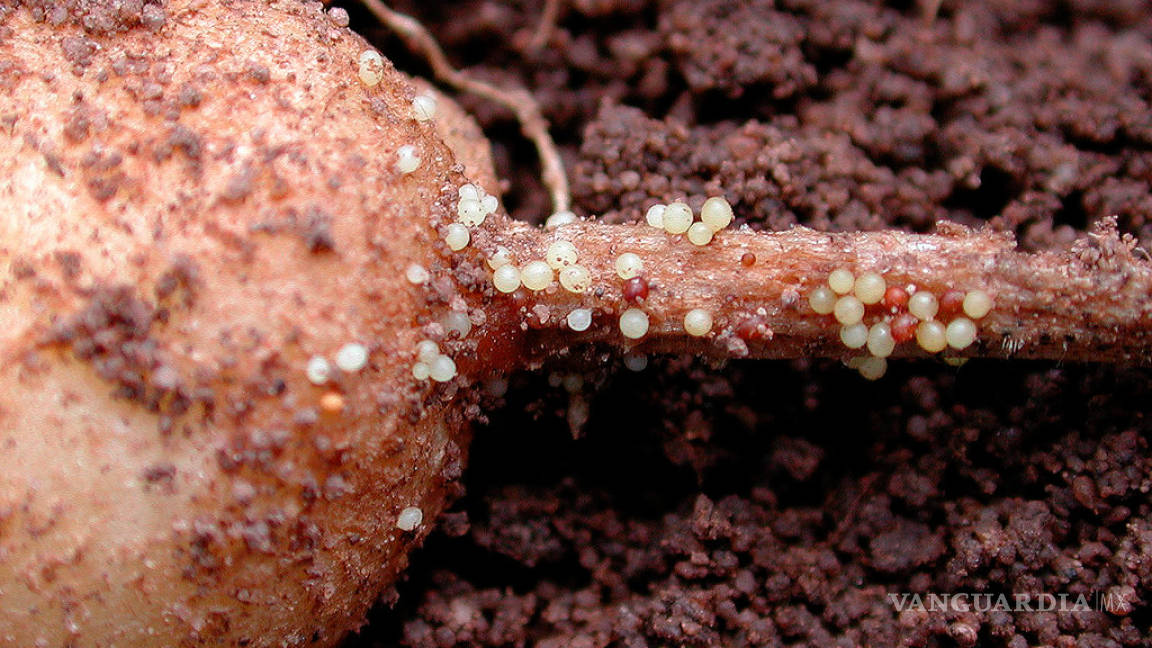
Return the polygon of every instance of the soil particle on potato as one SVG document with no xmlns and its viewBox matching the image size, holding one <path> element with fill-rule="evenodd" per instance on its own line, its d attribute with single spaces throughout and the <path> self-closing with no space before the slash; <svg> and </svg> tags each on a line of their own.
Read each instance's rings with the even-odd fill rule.
<svg viewBox="0 0 1152 648">
<path fill-rule="evenodd" d="M 177 98 L 178 104 L 183 108 L 193 108 L 199 106 L 203 99 L 203 94 L 196 86 L 186 83 L 181 85 Z"/>
<path fill-rule="evenodd" d="M 153 157 L 158 162 L 165 160 L 178 151 L 194 163 L 199 161 L 203 154 L 203 142 L 201 136 L 190 129 L 179 124 L 171 125 L 168 135 L 157 144 L 153 151 Z"/>
<path fill-rule="evenodd" d="M 102 286 L 94 289 L 84 309 L 55 324 L 43 341 L 47 347 L 60 346 L 69 350 L 74 357 L 91 365 L 99 377 L 115 386 L 115 396 L 138 402 L 150 411 L 160 413 L 163 431 L 169 431 L 173 417 L 185 413 L 194 402 L 203 399 L 193 385 L 189 385 L 167 360 L 164 350 L 153 334 L 153 327 L 164 312 L 140 298 L 131 286 Z M 190 281 L 189 269 L 173 270 L 186 281 Z M 65 267 L 79 272 L 79 259 Z"/>
<path fill-rule="evenodd" d="M 169 462 L 159 462 L 146 467 L 142 472 L 142 476 L 146 483 L 151 487 L 158 488 L 168 493 L 174 492 L 174 481 L 177 471 L 175 466 Z"/>
<path fill-rule="evenodd" d="M 226 182 L 223 190 L 220 196 L 223 200 L 230 202 L 238 202 L 243 200 L 253 191 L 253 170 L 247 166 L 245 168 L 237 172 Z"/>
<path fill-rule="evenodd" d="M 62 39 L 61 43 L 66 59 L 79 68 L 87 67 L 92 61 L 92 57 L 95 53 L 98 46 L 96 42 L 86 37 L 80 36 L 70 36 Z"/>
<path fill-rule="evenodd" d="M 66 281 L 71 282 L 75 280 L 80 274 L 82 261 L 80 254 L 71 250 L 59 250 L 53 253 L 53 257 L 60 268 L 63 275 Z"/>
<path fill-rule="evenodd" d="M 46 22 L 53 25 L 61 25 L 69 22 L 80 25 L 87 32 L 98 35 L 112 34 L 125 31 L 141 25 L 154 32 L 166 23 L 166 13 L 161 2 L 154 0 L 67 0 L 60 2 L 45 0 L 4 0 L 0 5 L 0 16 L 22 6 L 28 7 L 37 22 Z"/>
<path fill-rule="evenodd" d="M 247 78 L 253 82 L 260 84 L 267 84 L 271 79 L 271 72 L 266 66 L 255 63 L 249 63 L 245 65 L 245 74 Z"/>
<path fill-rule="evenodd" d="M 166 302 L 180 292 L 181 302 L 185 307 L 193 304 L 201 281 L 201 273 L 199 265 L 195 260 L 185 254 L 176 254 L 173 258 L 168 269 L 163 272 L 158 279 L 154 288 L 154 292 L 158 303 Z"/>
<path fill-rule="evenodd" d="M 331 230 L 331 216 L 318 207 L 314 207 L 310 211 L 305 221 L 303 235 L 306 247 L 311 253 L 331 252 L 335 247 L 335 242 Z"/>
</svg>

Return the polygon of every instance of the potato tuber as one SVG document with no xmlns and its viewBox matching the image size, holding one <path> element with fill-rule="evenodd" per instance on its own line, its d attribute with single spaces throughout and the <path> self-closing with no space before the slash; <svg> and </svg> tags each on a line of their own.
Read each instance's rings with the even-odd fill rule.
<svg viewBox="0 0 1152 648">
<path fill-rule="evenodd" d="M 768 357 L 862 357 L 846 340 L 862 341 L 875 356 L 927 354 L 892 317 L 909 303 L 874 301 L 882 284 L 940 297 L 957 322 L 965 293 L 992 305 L 954 335 L 928 314 L 916 322 L 959 354 L 1006 355 L 1150 363 L 1152 270 L 1117 233 L 1103 229 L 1066 254 L 1022 255 L 1001 235 L 946 226 L 935 236 L 889 232 L 831 235 L 801 229 L 771 234 L 732 231 L 718 202 L 698 224 L 674 208 L 675 229 L 577 222 L 542 231 L 507 219 L 494 205 L 496 187 L 483 138 L 452 104 L 408 80 L 314 3 L 181 1 L 136 6 L 93 3 L 0 5 L 0 169 L 0 360 L 0 637 L 7 645 L 331 645 L 359 623 L 455 490 L 468 442 L 467 423 L 480 413 L 479 382 L 582 348 Z M 851 295 L 826 281 L 836 269 L 866 278 Z M 826 289 L 834 310 L 815 310 Z"/>
<path fill-rule="evenodd" d="M 357 57 L 368 46 L 315 7 L 295 2 L 248 3 L 174 2 L 125 16 L 98 3 L 80 3 L 70 12 L 36 6 L 4 9 L 0 45 L 3 193 L 0 245 L 0 641 L 6 645 L 330 645 L 359 624 L 381 589 L 393 580 L 441 507 L 467 447 L 464 416 L 474 399 L 413 382 L 407 361 L 426 327 L 436 286 L 414 286 L 404 278 L 408 266 L 441 267 L 427 228 L 430 219 L 445 220 L 462 168 L 434 130 L 437 124 L 473 167 L 483 163 L 483 142 L 469 138 L 475 129 L 441 101 L 435 123 L 410 118 L 412 99 L 421 93 L 387 63 L 379 86 L 367 90 L 357 78 Z M 341 372 L 337 353 L 349 343 L 369 350 L 366 367 Z M 422 165 L 405 176 L 393 168 L 398 148 L 417 146 Z M 310 359 L 327 361 L 331 377 L 318 385 L 309 380 Z M 408 531 L 402 513 L 418 508 L 425 522 Z"/>
</svg>

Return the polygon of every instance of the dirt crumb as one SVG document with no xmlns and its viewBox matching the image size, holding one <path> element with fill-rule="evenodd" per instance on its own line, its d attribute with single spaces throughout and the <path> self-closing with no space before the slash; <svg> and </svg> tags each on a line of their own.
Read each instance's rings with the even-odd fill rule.
<svg viewBox="0 0 1152 648">
<path fill-rule="evenodd" d="M 114 396 L 137 402 L 150 411 L 165 414 L 162 418 L 169 425 L 171 418 L 187 411 L 196 398 L 194 391 L 180 376 L 168 361 L 165 352 L 152 334 L 158 313 L 154 306 L 139 298 L 133 287 L 121 285 L 95 288 L 85 308 L 55 325 L 44 341 L 45 346 L 63 347 L 79 360 L 89 363 L 101 378 L 115 386 Z"/>
<path fill-rule="evenodd" d="M 79 25 L 93 35 L 106 35 L 126 31 L 140 25 L 152 31 L 160 29 L 167 19 L 162 2 L 155 0 L 65 0 L 61 2 L 46 0 L 7 0 L 1 5 L 9 11 L 24 6 L 31 12 L 35 20 L 55 25 L 61 25 L 68 22 Z"/>
<path fill-rule="evenodd" d="M 304 224 L 303 236 L 307 250 L 313 253 L 329 252 L 335 249 L 335 242 L 331 230 L 331 216 L 319 208 L 313 208 L 308 215 Z"/>
</svg>

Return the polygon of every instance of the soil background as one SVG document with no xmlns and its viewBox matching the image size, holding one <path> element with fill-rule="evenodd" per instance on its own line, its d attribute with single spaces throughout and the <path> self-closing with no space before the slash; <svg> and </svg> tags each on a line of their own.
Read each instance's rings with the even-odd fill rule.
<svg viewBox="0 0 1152 648">
<path fill-rule="evenodd" d="M 649 358 L 646 366 L 558 367 L 512 378 L 505 400 L 477 430 L 463 495 L 349 648 L 396 646 L 1011 646 L 1152 646 L 1152 429 L 1145 413 L 1152 402 L 1152 376 L 1144 369 L 1040 362 L 893 362 L 883 380 L 868 382 L 833 361 L 733 362 L 714 367 L 690 358 Z M 734 203 L 739 223 L 766 230 L 798 224 L 829 230 L 897 228 L 928 232 L 939 218 L 1012 231 L 1026 250 L 1066 246 L 1105 216 L 1152 248 L 1152 9 L 1136 0 L 944 1 L 933 18 L 923 3 L 826 0 L 566 0 L 544 47 L 534 48 L 544 2 L 393 2 L 428 25 L 457 65 L 496 82 L 528 86 L 539 99 L 565 155 L 577 213 L 614 222 L 636 221 L 653 202 L 722 194 Z M 540 222 L 550 211 L 531 148 L 504 110 L 466 96 L 460 98 L 493 139 L 508 208 L 519 218 Z M 1107 594 L 1115 604 L 1110 612 L 895 612 L 886 595 L 901 592 Z M 428 69 L 354 3 L 346 3 L 353 24 L 407 72 L 426 74 Z"/>
</svg>

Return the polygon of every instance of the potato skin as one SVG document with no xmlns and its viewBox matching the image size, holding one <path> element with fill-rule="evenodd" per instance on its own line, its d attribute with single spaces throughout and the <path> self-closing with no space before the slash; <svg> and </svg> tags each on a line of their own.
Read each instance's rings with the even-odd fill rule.
<svg viewBox="0 0 1152 648">
<path fill-rule="evenodd" d="M 409 369 L 434 307 L 451 296 L 404 280 L 405 268 L 417 262 L 438 278 L 449 268 L 432 226 L 448 219 L 462 168 L 431 126 L 409 119 L 412 86 L 389 65 L 382 85 L 368 90 L 355 76 L 363 40 L 331 24 L 316 2 L 192 2 L 184 0 L 117 14 L 104 3 L 77 3 L 74 9 L 0 7 L 0 463 L 0 644 L 18 646 L 328 646 L 361 624 L 367 609 L 394 579 L 455 486 L 467 441 L 467 390 L 414 382 Z M 332 356 L 347 341 L 371 348 L 369 366 L 320 388 L 307 381 L 304 368 L 311 355 Z M 395 149 L 415 143 L 424 161 L 418 171 L 402 178 L 393 167 Z M 410 534 L 394 527 L 400 510 L 419 505 L 426 523 Z M 331 389 L 343 396 L 342 412 L 324 413 L 319 398 Z"/>
</svg>

